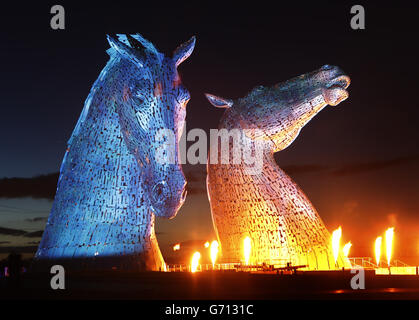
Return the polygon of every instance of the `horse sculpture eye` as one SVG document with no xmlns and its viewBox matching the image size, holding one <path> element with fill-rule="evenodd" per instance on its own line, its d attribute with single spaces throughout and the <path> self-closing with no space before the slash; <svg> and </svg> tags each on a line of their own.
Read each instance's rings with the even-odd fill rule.
<svg viewBox="0 0 419 320">
<path fill-rule="evenodd" d="M 186 108 L 186 106 L 190 99 L 190 95 L 186 88 L 183 88 L 183 90 L 180 90 L 180 93 L 178 97 L 178 101 L 180 105 L 184 108 Z"/>
<path fill-rule="evenodd" d="M 186 109 L 186 107 L 190 99 L 189 97 L 185 98 L 181 101 L 181 106 Z"/>
<path fill-rule="evenodd" d="M 133 99 L 136 105 L 139 106 L 137 105 L 141 105 L 145 102 L 144 101 L 141 97 L 134 97 L 134 99 Z"/>
</svg>

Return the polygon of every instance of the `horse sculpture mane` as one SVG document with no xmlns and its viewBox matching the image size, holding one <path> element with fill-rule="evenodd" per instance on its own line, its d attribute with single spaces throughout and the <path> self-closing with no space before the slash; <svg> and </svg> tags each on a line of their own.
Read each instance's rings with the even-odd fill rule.
<svg viewBox="0 0 419 320">
<path fill-rule="evenodd" d="M 73 268 L 120 268 L 154 270 L 162 270 L 165 266 L 156 238 L 154 228 L 155 215 L 167 218 L 173 218 L 184 201 L 186 181 L 179 163 L 159 163 L 155 161 L 158 144 L 155 138 L 160 129 L 169 129 L 175 131 L 175 145 L 178 152 L 178 138 L 182 132 L 186 114 L 186 105 L 190 97 L 188 92 L 181 82 L 177 68 L 193 51 L 195 41 L 194 37 L 177 48 L 171 57 L 165 56 L 139 34 L 107 36 L 111 47 L 108 51 L 110 59 L 94 84 L 86 100 L 83 111 L 71 136 L 62 164 L 54 203 L 42 239 L 35 257 L 38 263 L 59 260 Z"/>
<path fill-rule="evenodd" d="M 207 163 L 207 186 L 214 226 L 221 244 L 222 256 L 225 261 L 236 263 L 243 260 L 243 241 L 247 236 L 252 240 L 250 263 L 264 263 L 282 265 L 305 266 L 309 269 L 333 269 L 348 265 L 348 260 L 340 256 L 335 263 L 331 245 L 330 236 L 320 217 L 309 200 L 297 185 L 276 163 L 273 157 L 274 153 L 284 149 L 294 141 L 303 126 L 327 105 L 337 105 L 348 97 L 346 89 L 351 81 L 339 68 L 326 65 L 320 69 L 268 88 L 258 86 L 245 97 L 234 101 L 207 94 L 207 98 L 216 107 L 227 108 L 219 124 L 219 129 L 237 129 L 245 131 L 239 144 L 242 151 L 246 148 L 262 150 L 261 154 L 263 162 L 260 171 L 249 171 L 244 163 Z M 235 142 L 230 140 L 229 147 L 231 158 Z"/>
</svg>

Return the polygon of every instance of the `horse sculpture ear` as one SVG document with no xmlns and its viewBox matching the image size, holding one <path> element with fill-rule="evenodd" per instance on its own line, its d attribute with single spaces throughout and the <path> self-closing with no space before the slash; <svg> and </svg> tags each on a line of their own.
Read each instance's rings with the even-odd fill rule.
<svg viewBox="0 0 419 320">
<path fill-rule="evenodd" d="M 232 107 L 233 103 L 234 103 L 233 100 L 229 99 L 225 99 L 217 96 L 206 93 L 205 95 L 206 97 L 212 105 L 218 108 L 228 108 Z"/>
<path fill-rule="evenodd" d="M 173 59 L 175 62 L 176 67 L 178 66 L 185 60 L 190 56 L 194 49 L 195 44 L 196 40 L 195 36 L 193 36 L 187 41 L 182 44 L 176 48 L 173 54 Z"/>
<path fill-rule="evenodd" d="M 107 34 L 107 39 L 112 49 L 137 63 L 142 67 L 143 65 L 144 53 L 142 45 L 136 40 L 129 35 L 127 36 L 127 40 L 130 46 L 115 38 Z"/>
</svg>

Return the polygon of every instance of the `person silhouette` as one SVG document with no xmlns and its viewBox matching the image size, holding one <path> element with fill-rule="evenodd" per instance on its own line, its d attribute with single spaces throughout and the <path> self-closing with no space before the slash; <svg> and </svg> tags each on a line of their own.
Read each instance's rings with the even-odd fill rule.
<svg viewBox="0 0 419 320">
<path fill-rule="evenodd" d="M 21 263 L 21 255 L 16 253 L 14 251 L 9 254 L 8 259 L 8 264 L 9 282 L 12 287 L 18 287 L 20 284 Z"/>
</svg>

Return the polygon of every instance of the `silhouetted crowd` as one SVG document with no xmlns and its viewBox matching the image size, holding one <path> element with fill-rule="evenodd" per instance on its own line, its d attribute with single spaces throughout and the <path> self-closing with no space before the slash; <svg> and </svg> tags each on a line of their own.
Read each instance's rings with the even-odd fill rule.
<svg viewBox="0 0 419 320">
<path fill-rule="evenodd" d="M 26 272 L 28 262 L 23 260 L 21 254 L 16 253 L 12 251 L 7 258 L 0 261 L 0 280 L 5 280 L 8 286 L 17 287 L 20 285 L 21 275 Z"/>
</svg>

